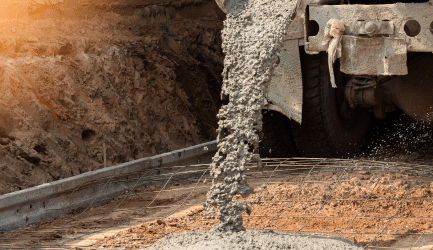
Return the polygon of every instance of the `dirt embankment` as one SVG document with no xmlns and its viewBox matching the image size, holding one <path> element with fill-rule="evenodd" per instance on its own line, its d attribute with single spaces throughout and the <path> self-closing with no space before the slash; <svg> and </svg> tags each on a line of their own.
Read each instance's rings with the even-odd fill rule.
<svg viewBox="0 0 433 250">
<path fill-rule="evenodd" d="M 210 0 L 184 6 L 157 8 L 148 8 L 150 15 L 136 14 L 137 9 L 90 7 L 66 11 L 58 8 L 45 8 L 35 12 L 28 18 L 0 20 L 0 152 L 0 194 L 14 191 L 104 167 L 104 143 L 108 166 L 189 146 L 215 138 L 217 125 L 216 114 L 220 106 L 221 74 L 223 63 L 220 35 L 223 16 L 214 2 Z"/>
</svg>

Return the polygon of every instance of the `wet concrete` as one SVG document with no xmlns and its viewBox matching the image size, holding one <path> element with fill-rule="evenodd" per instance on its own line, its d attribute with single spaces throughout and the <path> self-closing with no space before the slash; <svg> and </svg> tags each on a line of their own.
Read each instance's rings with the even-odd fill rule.
<svg viewBox="0 0 433 250">
<path fill-rule="evenodd" d="M 166 250 L 183 249 L 193 250 L 198 249 L 219 250 L 234 249 L 257 250 L 261 249 L 272 250 L 288 249 L 295 250 L 302 250 L 306 249 L 313 250 L 327 249 L 342 250 L 361 250 L 362 248 L 355 245 L 347 240 L 335 237 L 305 236 L 299 235 L 281 234 L 274 232 L 266 232 L 252 231 L 229 233 L 204 231 L 194 231 L 186 233 L 173 234 L 164 238 L 148 249 L 162 249 Z"/>
<path fill-rule="evenodd" d="M 278 50 L 296 7 L 296 1 L 288 0 L 271 1 L 267 0 L 250 0 L 247 4 L 245 0 L 231 0 L 227 9 L 229 13 L 224 23 L 224 28 L 222 32 L 223 50 L 226 55 L 224 63 L 222 96 L 229 96 L 229 103 L 221 108 L 218 115 L 219 120 L 218 137 L 218 151 L 213 159 L 211 174 L 214 178 L 222 177 L 223 183 L 213 184 L 207 196 L 206 208 L 209 213 L 218 209 L 217 217 L 221 223 L 213 227 L 217 231 L 238 231 L 245 230 L 242 224 L 242 211 L 250 212 L 249 206 L 245 203 L 231 201 L 235 195 L 247 196 L 253 191 L 246 182 L 245 177 L 246 164 L 251 161 L 260 161 L 258 150 L 259 137 L 258 132 L 262 127 L 262 116 L 261 111 L 265 103 L 265 96 L 272 72 L 278 60 Z"/>
</svg>

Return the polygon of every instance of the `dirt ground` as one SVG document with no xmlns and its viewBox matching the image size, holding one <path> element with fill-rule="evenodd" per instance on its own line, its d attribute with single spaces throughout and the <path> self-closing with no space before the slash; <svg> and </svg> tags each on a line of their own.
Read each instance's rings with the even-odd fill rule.
<svg viewBox="0 0 433 250">
<path fill-rule="evenodd" d="M 93 207 L 88 209 L 82 208 L 77 209 L 67 215 L 59 217 L 51 222 L 45 223 L 37 223 L 25 229 L 26 232 L 1 235 L 0 244 L 2 246 L 10 245 L 16 247 L 21 247 L 27 249 L 32 249 L 32 247 L 40 247 L 44 244 L 47 245 L 62 244 L 61 246 L 85 247 L 93 244 L 101 239 L 110 237 L 129 228 L 140 225 L 144 222 L 148 222 L 153 221 L 157 218 L 163 218 L 180 211 L 193 205 L 197 205 L 204 201 L 208 190 L 210 186 L 209 183 L 205 184 L 196 185 L 198 179 L 184 180 L 182 183 L 174 182 L 169 183 L 161 193 L 159 193 L 165 184 L 140 188 L 131 192 L 126 192 L 106 205 Z"/>
<path fill-rule="evenodd" d="M 388 174 L 376 172 L 360 171 L 362 172 L 349 172 L 341 176 L 337 173 L 322 173 L 311 175 L 308 181 L 323 181 L 319 183 L 307 183 L 300 188 L 304 175 L 297 177 L 292 176 L 284 181 L 299 183 L 295 184 L 282 183 L 270 185 L 266 189 L 256 188 L 256 193 L 245 199 L 238 197 L 237 201 L 246 201 L 253 205 L 250 216 L 244 215 L 244 224 L 247 230 L 254 229 L 272 230 L 284 233 L 297 233 L 336 236 L 348 239 L 358 245 L 365 246 L 375 239 L 373 246 L 403 248 L 410 248 L 415 242 L 419 235 L 410 235 L 416 233 L 427 233 L 428 239 L 424 236 L 417 246 L 431 246 L 433 238 L 428 234 L 433 232 L 433 228 L 429 227 L 433 213 L 433 190 L 432 179 L 426 179 L 414 185 L 415 177 L 401 174 Z M 218 220 L 207 218 L 201 206 L 194 206 L 169 217 L 142 224 L 101 240 L 93 246 L 108 247 L 123 247 L 128 246 L 132 249 L 137 248 L 143 244 L 149 244 L 169 233 L 173 232 L 177 233 L 192 230 L 209 230 Z M 401 202 L 404 197 L 408 198 L 405 202 Z M 412 198 L 431 198 L 429 199 L 410 199 Z M 377 233 L 383 233 L 376 238 Z"/>
<path fill-rule="evenodd" d="M 59 4 L 45 6 L 34 4 L 35 1 L 21 1 L 22 9 L 31 8 L 30 14 L 23 17 L 16 11 L 16 18 L 0 20 L 0 89 L 0 195 L 90 171 L 104 167 L 104 154 L 107 166 L 186 147 L 214 139 L 217 124 L 216 114 L 220 106 L 221 72 L 223 68 L 220 33 L 224 16 L 214 1 L 184 1 L 174 6 L 168 5 L 154 11 L 150 6 L 151 16 L 138 15 L 136 8 L 115 8 L 106 5 L 69 9 L 62 8 Z"/>
<path fill-rule="evenodd" d="M 257 172 L 248 174 L 251 186 L 255 188 L 255 193 L 244 199 L 237 196 L 236 200 L 248 202 L 252 208 L 250 216 L 244 214 L 244 226 L 249 230 L 272 230 L 283 233 L 293 233 L 338 236 L 349 240 L 361 246 L 366 246 L 374 240 L 372 246 L 405 249 L 412 247 L 420 236 L 425 233 L 415 245 L 421 249 L 431 249 L 433 245 L 432 229 L 433 207 L 433 176 L 421 177 L 401 171 L 393 173 L 367 167 L 344 171 L 321 171 L 308 175 L 308 171 L 297 171 L 281 168 L 270 181 L 266 188 L 264 186 L 273 168 L 265 168 L 263 173 Z M 164 185 L 142 188 L 133 192 L 124 200 L 126 193 L 107 205 L 92 208 L 85 211 L 81 209 L 48 223 L 40 223 L 27 228 L 28 232 L 7 235 L 11 240 L 1 239 L 2 244 L 11 244 L 17 247 L 49 246 L 55 244 L 64 244 L 69 247 L 95 247 L 105 249 L 120 247 L 124 249 L 140 249 L 144 246 L 153 243 L 165 235 L 193 230 L 207 230 L 218 221 L 206 215 L 201 204 L 205 200 L 210 183 L 198 182 L 198 176 L 181 183 L 170 183 L 160 192 Z"/>
</svg>

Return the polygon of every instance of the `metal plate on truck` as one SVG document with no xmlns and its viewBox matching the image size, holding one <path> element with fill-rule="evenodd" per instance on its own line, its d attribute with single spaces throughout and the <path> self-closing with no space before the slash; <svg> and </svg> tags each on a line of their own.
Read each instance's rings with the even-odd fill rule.
<svg viewBox="0 0 433 250">
<path fill-rule="evenodd" d="M 346 74 L 355 75 L 405 75 L 409 72 L 406 65 L 407 57 L 407 52 L 405 39 L 399 38 L 382 37 L 366 38 L 351 36 L 343 36 L 342 41 L 342 55 L 340 59 L 340 70 Z"/>
</svg>

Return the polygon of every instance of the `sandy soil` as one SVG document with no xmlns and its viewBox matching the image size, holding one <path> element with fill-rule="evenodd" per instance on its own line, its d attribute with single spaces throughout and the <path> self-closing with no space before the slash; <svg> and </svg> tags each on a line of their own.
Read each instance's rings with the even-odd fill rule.
<svg viewBox="0 0 433 250">
<path fill-rule="evenodd" d="M 278 184 L 270 185 L 262 193 L 262 188 L 256 189 L 256 193 L 245 199 L 238 197 L 238 201 L 246 201 L 252 203 L 252 212 L 250 216 L 244 215 L 244 226 L 248 229 L 261 229 L 278 231 L 284 233 L 295 233 L 337 236 L 347 239 L 361 246 L 365 246 L 375 238 L 374 246 L 387 247 L 410 247 L 415 241 L 419 235 L 409 235 L 413 233 L 433 233 L 433 228 L 428 228 L 431 219 L 418 217 L 431 217 L 433 213 L 433 186 L 430 179 L 423 179 L 427 182 L 418 183 L 412 188 L 415 177 L 401 174 L 390 174 L 365 172 L 350 172 L 340 176 L 336 173 L 322 173 L 310 176 L 309 181 L 328 181 L 320 183 L 307 183 L 300 189 L 302 177 L 292 177 L 286 180 L 298 184 Z M 211 226 L 218 222 L 214 219 L 206 219 L 205 214 L 201 206 L 196 206 L 166 218 L 146 223 L 100 241 L 96 246 L 119 247 L 128 244 L 149 244 L 162 237 L 161 233 L 182 232 L 192 230 L 209 230 Z M 429 199 L 409 199 L 402 203 L 404 196 L 408 198 L 431 198 Z M 424 245 L 433 240 L 424 238 Z M 384 233 L 375 239 L 376 235 L 380 232 Z M 143 240 L 132 238 L 146 238 L 150 240 Z M 397 218 L 390 220 L 393 216 Z"/>
<path fill-rule="evenodd" d="M 263 174 L 259 172 L 248 174 L 250 184 L 256 192 L 245 199 L 237 197 L 237 201 L 247 201 L 252 208 L 250 216 L 244 215 L 244 226 L 249 230 L 272 230 L 282 233 L 310 234 L 341 237 L 361 246 L 366 246 L 374 239 L 374 246 L 409 249 L 422 233 L 426 233 L 415 246 L 427 249 L 433 246 L 433 229 L 430 224 L 433 217 L 433 177 L 419 177 L 402 171 L 394 173 L 365 168 L 352 171 L 337 171 L 313 173 L 305 180 L 308 171 L 293 171 L 292 169 L 280 168 L 279 176 L 273 177 L 266 189 L 264 186 L 273 168 L 265 168 Z M 163 185 L 142 188 L 130 193 L 127 199 L 123 200 L 128 193 L 120 196 L 109 204 L 85 210 L 79 209 L 68 215 L 60 217 L 50 223 L 40 223 L 27 228 L 27 232 L 4 235 L 12 240 L 1 239 L 1 244 L 12 244 L 13 246 L 30 247 L 40 244 L 66 244 L 76 247 L 90 246 L 104 248 L 122 247 L 126 249 L 140 249 L 144 245 L 151 244 L 166 235 L 194 230 L 208 230 L 219 221 L 206 215 L 201 204 L 206 200 L 206 194 L 210 187 L 210 182 L 197 184 L 199 175 L 190 177 L 179 183 L 169 183 L 160 194 Z"/>
<path fill-rule="evenodd" d="M 166 186 L 165 190 L 158 194 L 164 185 L 163 184 L 149 187 L 145 187 L 138 189 L 133 192 L 126 192 L 115 199 L 107 205 L 94 207 L 88 209 L 80 208 L 67 215 L 59 217 L 51 222 L 47 223 L 37 223 L 25 229 L 26 232 L 1 235 L 0 245 L 4 246 L 9 244 L 16 247 L 23 247 L 30 249 L 41 244 L 51 244 L 65 243 L 75 247 L 92 245 L 101 239 L 107 238 L 117 234 L 131 227 L 139 226 L 145 222 L 150 222 L 155 220 L 155 218 L 164 218 L 189 207 L 200 204 L 205 201 L 206 194 L 210 186 L 209 184 L 200 184 L 197 188 L 195 179 L 187 181 L 170 183 Z M 183 208 L 178 206 L 184 204 Z M 8 241 L 6 238 L 12 238 Z"/>
<path fill-rule="evenodd" d="M 130 9 L 119 9 L 97 6 L 71 10 L 52 5 L 43 8 L 38 5 L 26 5 L 28 1 L 22 1 L 23 9 L 34 8 L 29 16 L 17 15 L 15 19 L 0 20 L 0 78 L 2 83 L 0 89 L 0 194 L 7 193 L 104 167 L 103 157 L 105 153 L 108 166 L 189 146 L 215 139 L 217 122 L 216 114 L 220 106 L 221 75 L 223 56 L 221 51 L 220 31 L 222 27 L 222 16 L 214 1 L 208 0 L 185 6 L 166 6 L 162 12 L 148 17 L 133 14 L 138 10 Z M 200 10 L 188 18 L 189 12 Z"/>
</svg>

